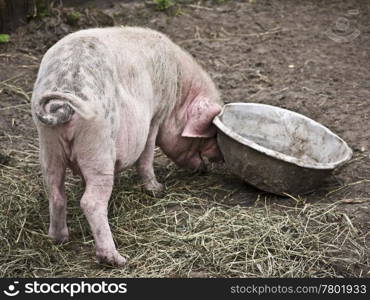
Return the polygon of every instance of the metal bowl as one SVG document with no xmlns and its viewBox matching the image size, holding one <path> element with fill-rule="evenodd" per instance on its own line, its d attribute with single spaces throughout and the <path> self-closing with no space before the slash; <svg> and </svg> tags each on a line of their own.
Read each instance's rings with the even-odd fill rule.
<svg viewBox="0 0 370 300">
<path fill-rule="evenodd" d="M 352 156 L 352 150 L 347 146 L 346 142 L 322 125 L 300 114 L 284 109 L 264 104 L 246 103 L 232 103 L 224 106 L 222 112 L 212 121 L 218 129 L 218 144 L 224 157 L 227 167 L 234 173 L 250 184 L 262 190 L 281 195 L 287 194 L 296 195 L 308 193 L 318 188 L 326 177 L 337 167 L 349 160 Z"/>
</svg>

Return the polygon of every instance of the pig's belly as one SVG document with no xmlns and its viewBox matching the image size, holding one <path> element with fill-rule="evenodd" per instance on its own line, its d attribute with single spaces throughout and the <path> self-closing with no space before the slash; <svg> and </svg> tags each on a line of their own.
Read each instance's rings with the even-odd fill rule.
<svg viewBox="0 0 370 300">
<path fill-rule="evenodd" d="M 131 130 L 131 133 L 125 130 L 118 134 L 116 145 L 116 153 L 115 172 L 118 172 L 124 169 L 124 168 L 132 166 L 137 161 L 144 150 L 149 130 L 144 130 L 142 126 L 139 130 Z"/>
<path fill-rule="evenodd" d="M 138 156 L 136 159 L 134 158 L 130 160 L 129 161 L 125 155 L 120 155 L 118 158 L 118 155 L 115 164 L 115 170 L 114 168 L 115 173 L 117 173 L 128 167 L 132 166 L 138 159 Z"/>
<path fill-rule="evenodd" d="M 147 134 L 133 136 L 131 132 L 131 135 L 125 134 L 121 134 L 117 139 L 115 144 L 111 147 L 115 147 L 116 153 L 115 165 L 114 172 L 116 173 L 124 169 L 133 165 L 139 158 L 142 152 L 144 151 L 147 137 Z M 68 147 L 68 151 L 65 151 L 65 155 L 67 165 L 74 175 L 82 176 L 82 174 L 76 155 L 73 155 L 73 148 Z"/>
<path fill-rule="evenodd" d="M 120 148 L 116 148 L 116 156 L 115 169 L 115 173 L 119 172 L 124 169 L 133 165 L 139 158 L 144 149 L 145 145 L 140 148 L 141 150 L 134 153 L 129 151 L 125 151 Z"/>
<path fill-rule="evenodd" d="M 128 167 L 132 166 L 138 159 L 139 158 L 141 153 L 140 154 L 132 155 L 132 154 L 128 156 L 127 154 L 122 151 L 121 152 L 117 152 L 114 170 L 115 173 L 117 173 Z M 79 165 L 77 161 L 75 160 L 67 160 L 67 165 L 70 170 L 71 170 L 73 175 L 82 176 L 82 173 Z"/>
</svg>

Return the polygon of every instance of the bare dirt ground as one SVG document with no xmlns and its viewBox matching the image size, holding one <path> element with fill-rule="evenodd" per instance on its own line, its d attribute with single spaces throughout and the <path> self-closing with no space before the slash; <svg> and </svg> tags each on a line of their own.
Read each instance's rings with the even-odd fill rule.
<svg viewBox="0 0 370 300">
<path fill-rule="evenodd" d="M 12 34 L 10 43 L 0 45 L 0 168 L 17 165 L 18 155 L 30 148 L 37 150 L 37 138 L 30 112 L 30 97 L 41 58 L 48 48 L 67 33 L 83 28 L 98 26 L 125 25 L 145 26 L 164 32 L 176 42 L 189 51 L 210 74 L 218 86 L 225 102 L 255 102 L 275 105 L 301 113 L 325 125 L 344 139 L 355 152 L 352 160 L 335 173 L 318 191 L 296 200 L 269 195 L 245 184 L 222 167 L 214 166 L 209 174 L 204 177 L 176 170 L 168 174 L 170 162 L 160 153 L 155 164 L 161 181 L 169 185 L 176 179 L 188 182 L 205 178 L 215 186 L 221 187 L 217 193 L 204 192 L 206 196 L 220 203 L 245 207 L 256 205 L 256 201 L 271 204 L 295 205 L 297 201 L 308 205 L 340 203 L 338 210 L 348 218 L 368 247 L 370 236 L 370 3 L 364 0 L 358 1 L 335 0 L 329 1 L 270 1 L 256 0 L 252 1 L 199 2 L 187 1 L 164 12 L 156 10 L 154 5 L 140 1 L 93 1 L 99 5 L 95 8 L 88 4 L 75 8 L 67 7 L 54 9 L 51 16 L 32 21 L 20 27 Z M 367 262 L 355 267 L 352 275 L 365 276 L 369 274 L 368 258 Z M 72 11 L 80 11 L 81 17 L 76 21 L 68 20 L 68 14 Z M 31 157 L 36 169 L 38 157 Z"/>
</svg>

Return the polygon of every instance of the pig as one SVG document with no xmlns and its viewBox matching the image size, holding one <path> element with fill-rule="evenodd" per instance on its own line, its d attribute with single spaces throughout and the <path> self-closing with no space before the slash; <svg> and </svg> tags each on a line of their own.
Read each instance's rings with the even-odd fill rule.
<svg viewBox="0 0 370 300">
<path fill-rule="evenodd" d="M 112 27 L 82 30 L 68 35 L 60 40 L 48 50 L 42 59 L 32 95 L 32 114 L 39 137 L 39 157 L 45 186 L 49 202 L 50 222 L 48 235 L 57 242 L 68 241 L 69 234 L 66 222 L 66 208 L 67 202 L 64 185 L 66 169 L 70 168 L 74 174 L 82 176 L 86 188 L 80 202 L 80 206 L 90 226 L 95 243 L 97 260 L 101 263 L 118 266 L 125 265 L 126 259 L 117 251 L 108 222 L 107 207 L 111 194 L 115 173 L 134 164 L 144 187 L 150 191 L 160 191 L 164 186 L 157 181 L 153 168 L 154 150 L 156 145 L 173 161 L 180 167 L 195 171 L 205 171 L 204 158 L 218 162 L 223 159 L 216 141 L 216 129 L 212 123 L 213 118 L 220 112 L 223 105 L 219 92 L 210 77 L 194 59 L 165 35 L 150 29 L 135 27 Z"/>
</svg>

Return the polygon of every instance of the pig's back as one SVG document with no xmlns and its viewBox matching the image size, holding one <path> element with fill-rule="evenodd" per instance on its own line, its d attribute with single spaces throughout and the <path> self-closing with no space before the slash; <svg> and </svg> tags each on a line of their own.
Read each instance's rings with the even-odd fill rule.
<svg viewBox="0 0 370 300">
<path fill-rule="evenodd" d="M 84 101 L 88 101 L 95 106 L 98 113 L 107 116 L 112 109 L 127 101 L 135 105 L 141 105 L 145 108 L 148 115 L 158 115 L 164 118 L 172 111 L 177 102 L 181 100 L 181 95 L 186 94 L 187 86 L 194 85 L 193 80 L 198 84 L 208 77 L 189 55 L 163 34 L 149 29 L 134 27 L 113 27 L 82 30 L 66 36 L 49 49 L 42 61 L 34 91 L 33 101 L 37 101 L 45 92 L 62 92 L 72 93 Z"/>
<path fill-rule="evenodd" d="M 115 27 L 111 28 L 101 28 L 82 30 L 71 34 L 62 39 L 51 48 L 44 57 L 40 71 L 41 77 L 56 78 L 53 88 L 70 91 L 84 99 L 95 95 L 93 100 L 97 100 L 103 97 L 118 97 L 114 94 L 109 96 L 113 89 L 117 93 L 126 94 L 135 98 L 139 101 L 149 101 L 157 103 L 176 96 L 177 82 L 179 70 L 174 45 L 166 36 L 153 30 L 135 27 Z"/>
</svg>

